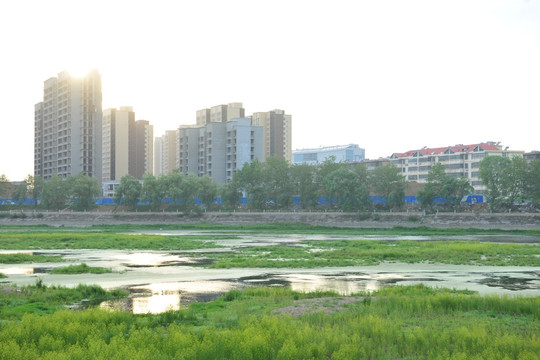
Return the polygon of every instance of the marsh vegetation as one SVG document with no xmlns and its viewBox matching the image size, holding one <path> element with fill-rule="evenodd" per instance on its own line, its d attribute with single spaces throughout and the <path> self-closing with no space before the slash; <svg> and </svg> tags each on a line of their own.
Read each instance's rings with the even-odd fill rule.
<svg viewBox="0 0 540 360">
<path fill-rule="evenodd" d="M 233 290 L 213 301 L 192 303 L 178 310 L 155 314 L 140 314 L 96 308 L 99 302 L 130 296 L 126 290 L 107 290 L 95 285 L 81 285 L 71 288 L 45 285 L 40 277 L 33 286 L 18 287 L 9 285 L 9 275 L 0 288 L 0 359 L 7 359 L 260 359 L 343 359 L 366 358 L 391 359 L 399 358 L 458 359 L 537 359 L 540 352 L 540 297 L 481 296 L 472 291 L 428 287 L 424 285 L 383 287 L 371 292 L 360 292 L 348 297 L 329 291 L 299 292 L 283 287 L 249 287 Z M 228 267 L 274 267 L 307 268 L 378 264 L 382 262 L 467 264 L 481 267 L 487 265 L 540 267 L 540 249 L 537 243 L 488 243 L 468 239 L 467 235 L 525 235 L 535 237 L 539 232 L 503 232 L 427 229 L 388 229 L 380 230 L 323 228 L 300 225 L 229 227 L 202 224 L 190 227 L 199 233 L 187 235 L 150 235 L 139 231 L 163 229 L 163 226 L 134 227 L 130 226 L 77 229 L 56 229 L 37 227 L 28 232 L 9 229 L 0 233 L 0 242 L 4 249 L 115 249 L 172 250 L 214 260 L 195 266 Z M 228 247 L 226 243 L 237 241 L 241 235 L 251 234 L 331 234 L 337 237 L 333 240 L 298 240 L 293 243 Z M 414 241 L 406 240 L 365 240 L 362 236 L 376 234 L 458 236 L 463 240 Z M 62 272 L 75 273 L 90 271 L 96 267 L 81 263 L 59 268 Z M 227 252 L 212 251 L 192 252 L 218 248 Z M 176 225 L 164 230 L 187 229 Z M 31 254 L 23 262 L 37 260 Z"/>
<path fill-rule="evenodd" d="M 309 311 L 299 316 L 281 315 L 273 311 L 291 305 L 298 299 L 324 297 L 329 307 L 338 295 L 330 293 L 300 293 L 284 289 L 252 288 L 241 291 L 233 291 L 214 301 L 206 303 L 194 303 L 186 309 L 155 315 L 141 315 L 96 309 L 73 312 L 64 310 L 36 311 L 12 318 L 17 321 L 3 321 L 0 326 L 0 358 L 5 359 L 20 359 L 31 358 L 54 359 L 114 359 L 284 359 L 421 358 L 462 359 L 475 357 L 485 359 L 536 359 L 540 350 L 540 298 L 525 298 L 483 297 L 466 292 L 443 289 L 431 289 L 421 285 L 413 287 L 395 287 L 384 289 L 372 294 L 364 294 L 364 299 L 348 305 L 338 312 Z"/>
</svg>

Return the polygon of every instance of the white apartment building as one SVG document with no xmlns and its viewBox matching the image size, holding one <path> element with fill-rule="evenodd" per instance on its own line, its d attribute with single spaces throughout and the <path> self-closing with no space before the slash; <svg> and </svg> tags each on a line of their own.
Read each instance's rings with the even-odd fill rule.
<svg viewBox="0 0 540 360">
<path fill-rule="evenodd" d="M 433 165 L 440 163 L 445 166 L 446 173 L 456 178 L 463 177 L 468 178 L 476 194 L 481 195 L 486 189 L 479 177 L 479 162 L 485 157 L 489 155 L 494 155 L 508 157 L 510 158 L 516 156 L 522 157 L 524 152 L 512 150 L 504 149 L 498 143 L 490 142 L 486 142 L 468 145 L 459 145 L 436 148 L 429 148 L 425 147 L 421 149 L 411 150 L 404 153 L 395 153 L 390 156 L 390 162 L 401 168 L 403 176 L 409 181 L 416 181 L 424 184 Z"/>
<path fill-rule="evenodd" d="M 34 122 L 34 175 L 48 179 L 56 174 L 63 177 L 75 175 L 81 172 L 89 176 L 94 177 L 101 181 L 102 175 L 102 102 L 101 76 L 97 70 L 93 70 L 84 77 L 80 78 L 71 76 L 67 71 L 59 73 L 57 77 L 50 78 L 44 82 L 44 92 L 43 101 L 35 105 Z"/>
</svg>

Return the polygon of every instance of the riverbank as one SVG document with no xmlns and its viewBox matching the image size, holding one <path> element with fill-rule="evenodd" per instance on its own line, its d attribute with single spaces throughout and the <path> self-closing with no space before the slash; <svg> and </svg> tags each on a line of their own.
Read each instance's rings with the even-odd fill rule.
<svg viewBox="0 0 540 360">
<path fill-rule="evenodd" d="M 97 225 L 142 224 L 184 224 L 205 222 L 229 225 L 248 225 L 270 223 L 304 223 L 312 225 L 360 228 L 390 228 L 398 226 L 407 227 L 416 227 L 421 226 L 443 228 L 462 228 L 522 230 L 540 229 L 540 214 L 530 213 L 505 213 L 501 214 L 479 213 L 451 213 L 425 214 L 421 212 L 386 213 L 364 213 L 314 212 L 210 212 L 191 216 L 180 213 L 138 212 L 73 212 L 69 211 L 53 212 L 27 212 L 22 216 L 4 217 L 0 219 L 0 225 L 37 225 L 87 227 Z M 12 214 L 20 214 L 19 211 Z"/>
</svg>

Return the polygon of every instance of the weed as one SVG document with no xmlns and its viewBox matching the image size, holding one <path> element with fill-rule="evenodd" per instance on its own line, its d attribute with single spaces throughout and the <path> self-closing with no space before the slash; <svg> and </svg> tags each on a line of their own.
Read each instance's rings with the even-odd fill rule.
<svg viewBox="0 0 540 360">
<path fill-rule="evenodd" d="M 62 267 L 56 268 L 51 271 L 51 274 L 79 274 L 88 273 L 97 274 L 112 273 L 111 269 L 100 267 L 91 267 L 84 263 L 78 265 L 70 265 L 66 267 Z"/>
</svg>

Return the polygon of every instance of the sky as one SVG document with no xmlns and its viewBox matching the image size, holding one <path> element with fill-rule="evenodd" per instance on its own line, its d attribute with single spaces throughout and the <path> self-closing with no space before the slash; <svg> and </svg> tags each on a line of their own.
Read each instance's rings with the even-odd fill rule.
<svg viewBox="0 0 540 360">
<path fill-rule="evenodd" d="M 137 119 L 150 120 L 156 137 L 181 125 L 194 124 L 197 110 L 231 102 L 242 102 L 247 115 L 281 108 L 292 116 L 292 148 L 297 149 L 356 143 L 366 151 L 366 158 L 374 159 L 413 149 L 494 141 L 515 150 L 540 150 L 540 1 L 454 0 L 449 1 L 389 0 L 376 1 L 346 0 L 272 0 L 123 1 L 25 0 L 0 2 L 0 173 L 15 181 L 33 173 L 34 105 L 43 100 L 43 82 L 65 70 L 82 75 L 88 68 L 97 68 L 102 76 L 103 109 L 133 106 Z"/>
</svg>

